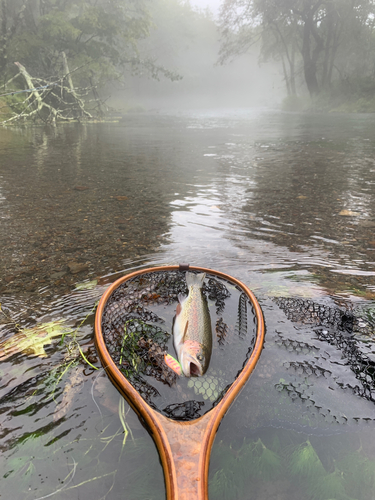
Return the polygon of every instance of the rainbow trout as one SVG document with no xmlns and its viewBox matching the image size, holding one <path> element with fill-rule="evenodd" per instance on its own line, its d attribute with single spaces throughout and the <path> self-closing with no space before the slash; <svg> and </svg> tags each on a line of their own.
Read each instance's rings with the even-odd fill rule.
<svg viewBox="0 0 375 500">
<path fill-rule="evenodd" d="M 205 273 L 197 274 L 186 272 L 186 281 L 189 292 L 187 297 L 179 295 L 179 302 L 177 306 L 173 326 L 174 344 L 184 375 L 188 377 L 193 376 L 201 376 L 207 371 L 212 351 L 212 338 L 211 321 L 206 298 L 203 294 L 202 289 Z"/>
</svg>

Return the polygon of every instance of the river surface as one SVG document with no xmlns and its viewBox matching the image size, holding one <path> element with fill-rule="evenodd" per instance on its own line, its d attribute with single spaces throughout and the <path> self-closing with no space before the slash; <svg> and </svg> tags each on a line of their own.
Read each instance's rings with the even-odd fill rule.
<svg viewBox="0 0 375 500">
<path fill-rule="evenodd" d="M 375 317 L 375 115 L 309 115 L 245 109 L 127 115 L 118 123 L 69 124 L 51 128 L 13 128 L 0 130 L 0 305 L 0 396 L 1 498 L 32 500 L 48 498 L 78 500 L 165 499 L 163 475 L 154 442 L 100 368 L 93 344 L 94 307 L 110 282 L 131 270 L 182 262 L 223 271 L 241 280 L 255 293 L 263 309 L 267 329 L 265 347 L 253 375 L 222 422 L 213 447 L 210 474 L 210 500 L 373 499 L 375 479 L 375 385 L 374 378 L 375 348 L 371 334 L 335 340 L 335 332 L 318 334 L 312 325 L 295 321 L 278 304 L 278 299 L 288 297 L 350 311 L 373 324 Z M 21 349 L 21 342 L 30 332 L 40 340 Z M 358 356 L 371 367 L 362 377 Z M 19 341 L 12 348 L 5 341 L 15 338 Z M 80 350 L 92 366 L 83 361 Z"/>
</svg>

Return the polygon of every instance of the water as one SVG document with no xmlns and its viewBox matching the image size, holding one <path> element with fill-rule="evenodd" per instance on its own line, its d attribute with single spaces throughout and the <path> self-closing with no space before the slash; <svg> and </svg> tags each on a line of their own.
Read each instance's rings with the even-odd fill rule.
<svg viewBox="0 0 375 500">
<path fill-rule="evenodd" d="M 293 323 L 276 304 L 274 297 L 300 297 L 374 317 L 375 195 L 374 115 L 305 115 L 249 110 L 209 111 L 127 116 L 121 123 L 64 125 L 54 128 L 3 129 L 0 134 L 1 299 L 1 336 L 6 340 L 25 328 L 61 319 L 74 332 L 45 344 L 45 358 L 18 352 L 2 359 L 0 391 L 2 496 L 31 500 L 42 498 L 70 499 L 165 498 L 162 471 L 153 442 L 134 414 L 122 400 L 102 371 L 95 370 L 82 361 L 76 344 L 97 367 L 93 345 L 93 308 L 108 284 L 127 271 L 157 265 L 184 262 L 223 271 L 241 280 L 254 291 L 263 308 L 267 329 L 265 346 L 255 371 L 220 426 L 213 448 L 210 475 L 210 499 L 233 498 L 331 498 L 372 499 L 375 466 L 374 403 L 359 394 L 360 383 L 341 348 L 319 339 L 312 326 Z M 372 360 L 375 351 L 371 337 L 358 338 L 358 348 Z"/>
</svg>

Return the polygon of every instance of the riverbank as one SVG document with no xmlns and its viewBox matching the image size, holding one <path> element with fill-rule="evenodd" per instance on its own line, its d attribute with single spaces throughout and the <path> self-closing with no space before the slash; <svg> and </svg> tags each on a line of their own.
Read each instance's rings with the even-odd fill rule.
<svg viewBox="0 0 375 500">
<path fill-rule="evenodd" d="M 284 111 L 295 112 L 308 112 L 331 113 L 375 113 L 375 96 L 367 97 L 355 95 L 349 98 L 346 96 L 329 94 L 325 93 L 321 93 L 316 98 L 312 99 L 308 96 L 289 96 L 284 99 L 281 105 L 281 109 Z"/>
</svg>

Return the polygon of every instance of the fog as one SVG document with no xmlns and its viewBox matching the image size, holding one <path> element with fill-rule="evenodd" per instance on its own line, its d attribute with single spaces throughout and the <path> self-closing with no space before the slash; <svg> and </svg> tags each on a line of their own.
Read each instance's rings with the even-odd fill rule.
<svg viewBox="0 0 375 500">
<path fill-rule="evenodd" d="M 222 2 L 222 0 L 193 0 L 190 2 L 193 7 L 200 9 L 204 9 L 208 8 L 214 15 L 215 16 L 217 16 L 220 10 Z"/>
<path fill-rule="evenodd" d="M 123 88 L 111 88 L 110 104 L 121 111 L 132 110 L 146 110 L 162 108 L 176 108 L 180 109 L 206 107 L 278 107 L 285 96 L 285 85 L 280 64 L 276 62 L 260 63 L 260 45 L 256 44 L 246 53 L 225 64 L 219 64 L 220 36 L 218 26 L 219 0 L 191 2 L 194 13 L 185 10 L 185 17 L 180 16 L 181 12 L 158 13 L 154 13 L 156 26 L 151 30 L 150 37 L 139 44 L 143 53 L 167 69 L 177 73 L 182 78 L 174 81 L 164 77 L 157 80 L 143 74 L 126 78 Z"/>
<path fill-rule="evenodd" d="M 215 66 L 215 54 L 197 55 L 190 49 L 181 55 L 179 67 L 183 78 L 177 82 L 159 81 L 138 77 L 130 79 L 126 89 L 117 95 L 112 101 L 118 109 L 122 104 L 127 108 L 165 108 L 228 107 L 265 107 L 279 107 L 285 92 L 279 69 L 276 64 L 266 64 L 260 67 L 257 61 L 257 53 L 243 56 L 229 65 L 223 66 Z M 194 60 L 190 57 L 194 55 Z"/>
<path fill-rule="evenodd" d="M 119 113 L 163 108 L 232 107 L 279 107 L 288 111 L 308 110 L 350 112 L 375 112 L 375 41 L 374 0 L 368 0 L 355 4 L 350 0 L 332 0 L 296 2 L 265 0 L 79 0 L 72 2 L 46 0 L 3 0 L 0 15 L 0 74 L 3 92 L 0 96 L 0 122 L 40 118 L 43 122 L 81 118 L 103 118 L 108 109 Z M 6 89 L 23 92 L 34 87 L 47 90 L 41 95 L 34 92 L 29 101 L 15 98 Z"/>
</svg>

